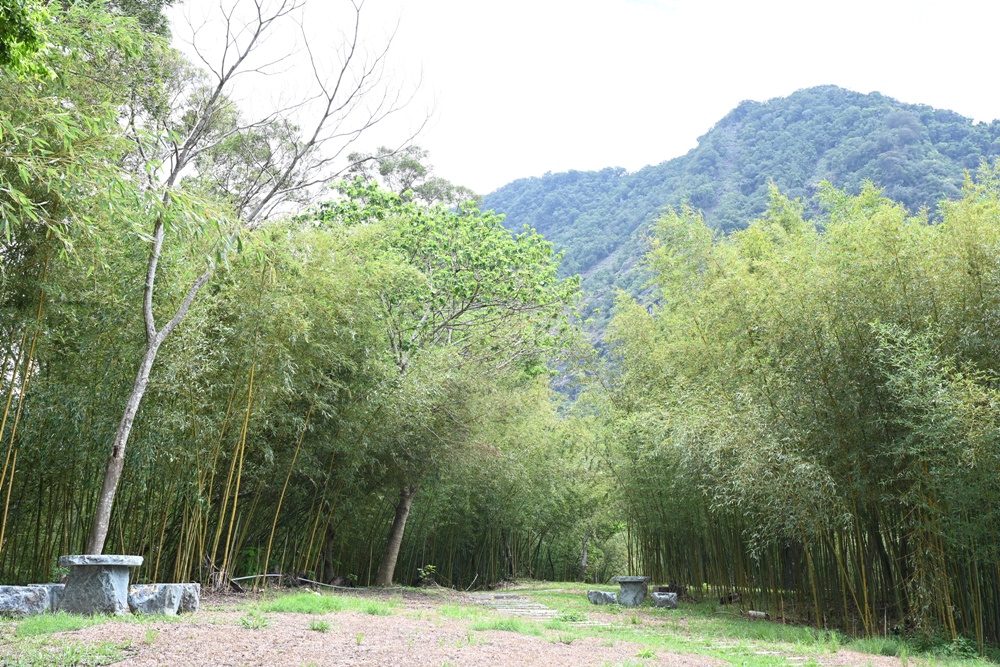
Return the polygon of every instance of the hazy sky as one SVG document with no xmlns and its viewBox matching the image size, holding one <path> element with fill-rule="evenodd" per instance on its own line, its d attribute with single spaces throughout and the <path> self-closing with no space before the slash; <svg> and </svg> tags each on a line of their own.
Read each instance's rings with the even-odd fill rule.
<svg viewBox="0 0 1000 667">
<path fill-rule="evenodd" d="M 437 174 L 484 194 L 516 178 L 559 171 L 620 166 L 633 170 L 683 154 L 728 111 L 744 99 L 765 100 L 813 85 L 833 84 L 863 92 L 878 91 L 901 100 L 951 109 L 977 120 L 1000 119 L 1000 93 L 996 73 L 999 49 L 1000 3 L 995 0 L 840 0 L 833 2 L 778 0 L 366 0 L 362 16 L 369 44 L 379 43 L 399 24 L 391 51 L 392 74 L 399 83 L 422 81 L 415 100 L 397 122 L 358 146 L 370 151 L 380 143 L 392 143 L 432 109 L 432 120 L 416 142 L 428 150 Z M 341 0 L 307 0 L 306 23 L 312 34 L 332 47 L 344 25 Z M 274 39 L 267 47 L 275 53 L 287 48 L 288 40 Z M 186 11 L 208 2 L 188 0 Z M 294 71 L 281 78 L 294 81 Z"/>
</svg>

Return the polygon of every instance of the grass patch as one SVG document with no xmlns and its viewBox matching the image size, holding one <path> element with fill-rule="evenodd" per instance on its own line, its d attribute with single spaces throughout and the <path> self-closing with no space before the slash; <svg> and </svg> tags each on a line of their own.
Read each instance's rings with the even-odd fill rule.
<svg viewBox="0 0 1000 667">
<path fill-rule="evenodd" d="M 354 611 L 371 615 L 385 616 L 394 614 L 398 603 L 391 601 L 376 600 L 364 598 L 301 592 L 281 596 L 271 600 L 260 603 L 259 607 L 260 611 L 268 613 L 289 613 L 322 614 L 345 611 Z"/>
<path fill-rule="evenodd" d="M 278 613 L 325 614 L 331 612 L 342 611 L 346 607 L 345 602 L 342 598 L 328 595 L 305 593 L 296 593 L 283 596 L 261 603 L 260 608 L 262 612 Z"/>
<path fill-rule="evenodd" d="M 906 642 L 898 638 L 878 637 L 864 638 L 855 640 L 848 643 L 848 648 L 864 653 L 886 656 L 895 656 L 904 657 L 911 651 Z"/>
<path fill-rule="evenodd" d="M 328 622 L 321 620 L 312 620 L 309 626 L 311 630 L 319 632 L 324 633 L 328 632 L 330 628 L 330 624 Z"/>
<path fill-rule="evenodd" d="M 53 614 L 41 614 L 27 617 L 17 622 L 15 633 L 17 637 L 29 637 L 77 630 L 107 622 L 113 619 L 103 616 L 86 616 L 60 612 Z"/>
<path fill-rule="evenodd" d="M 450 604 L 445 604 L 437 607 L 436 611 L 440 616 L 451 619 L 460 620 L 480 620 L 488 616 L 490 613 L 481 607 Z"/>
<path fill-rule="evenodd" d="M 37 639 L 22 642 L 12 653 L 3 648 L 2 664 L 6 667 L 50 667 L 71 665 L 75 667 L 95 667 L 117 663 L 127 657 L 128 650 L 132 647 L 131 642 L 104 642 L 89 644 L 73 641 L 49 643 Z"/>
<path fill-rule="evenodd" d="M 527 622 L 518 618 L 506 617 L 478 621 L 469 627 L 475 631 L 484 631 L 495 630 L 513 632 L 528 635 L 539 636 L 543 634 L 541 630 L 536 624 Z"/>
<path fill-rule="evenodd" d="M 577 611 L 563 611 L 556 616 L 556 620 L 565 623 L 578 623 L 587 621 L 587 614 Z"/>
<path fill-rule="evenodd" d="M 270 620 L 260 612 L 256 610 L 252 610 L 239 619 L 238 623 L 243 627 L 249 629 L 260 629 L 270 627 Z"/>
</svg>

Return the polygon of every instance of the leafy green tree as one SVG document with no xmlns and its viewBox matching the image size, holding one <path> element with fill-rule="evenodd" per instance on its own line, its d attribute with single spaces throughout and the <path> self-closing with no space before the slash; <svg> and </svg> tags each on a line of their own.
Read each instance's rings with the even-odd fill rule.
<svg viewBox="0 0 1000 667">
<path fill-rule="evenodd" d="M 432 167 L 426 163 L 428 152 L 420 147 L 411 145 L 398 149 L 381 147 L 373 154 L 353 153 L 347 157 L 352 166 L 347 171 L 348 176 L 367 181 L 377 181 L 390 191 L 426 204 L 438 203 L 451 206 L 457 206 L 469 201 L 479 201 L 479 197 L 465 186 L 457 186 L 442 178 L 434 176 Z"/>
<path fill-rule="evenodd" d="M 477 378 L 501 377 L 509 373 L 544 374 L 544 352 L 559 343 L 561 323 L 577 289 L 576 281 L 558 280 L 556 258 L 549 244 L 534 232 L 512 236 L 496 217 L 468 207 L 459 212 L 424 206 L 357 180 L 341 189 L 346 198 L 321 206 L 317 218 L 350 234 L 364 234 L 374 255 L 394 262 L 398 268 L 375 290 L 382 307 L 388 350 L 395 367 L 394 379 L 388 384 L 378 407 L 389 420 L 384 444 L 386 465 L 400 485 L 396 513 L 376 584 L 390 585 L 411 504 L 424 477 L 463 440 L 462 433 L 475 421 L 469 400 L 476 395 Z"/>
</svg>

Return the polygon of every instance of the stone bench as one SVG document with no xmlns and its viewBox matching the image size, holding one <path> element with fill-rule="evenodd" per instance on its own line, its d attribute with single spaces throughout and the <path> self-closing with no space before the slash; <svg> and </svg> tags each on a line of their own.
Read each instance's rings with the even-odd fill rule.
<svg viewBox="0 0 1000 667">
<path fill-rule="evenodd" d="M 200 584 L 194 583 L 185 583 L 181 584 L 144 584 L 130 586 L 128 594 L 128 605 L 133 614 L 162 614 L 171 616 L 181 613 L 193 613 L 198 610 L 200 601 Z"/>
<path fill-rule="evenodd" d="M 69 613 L 86 614 L 107 614 L 122 615 L 129 610 L 128 603 L 129 568 L 141 566 L 143 558 L 139 556 L 113 555 L 75 555 L 60 557 L 59 566 L 71 568 L 59 608 Z"/>
</svg>

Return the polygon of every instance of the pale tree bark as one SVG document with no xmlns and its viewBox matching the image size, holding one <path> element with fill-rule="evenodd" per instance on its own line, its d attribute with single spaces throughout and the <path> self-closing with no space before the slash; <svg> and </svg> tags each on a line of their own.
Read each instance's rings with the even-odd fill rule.
<svg viewBox="0 0 1000 667">
<path fill-rule="evenodd" d="M 375 582 L 376 586 L 391 586 L 396 565 L 408 516 L 417 490 L 417 486 L 403 485 L 400 489 L 400 493 L 386 547 Z"/>
<path fill-rule="evenodd" d="M 585 578 L 588 564 L 588 548 L 590 536 L 589 530 L 585 535 L 583 542 L 581 562 L 578 580 L 582 582 Z"/>
<path fill-rule="evenodd" d="M 317 58 L 306 43 L 317 90 L 306 99 L 319 102 L 319 110 L 305 126 L 294 150 L 254 166 L 258 171 L 247 178 L 253 185 L 242 200 L 233 202 L 239 211 L 239 227 L 253 228 L 261 224 L 290 197 L 333 181 L 353 164 L 334 171 L 330 165 L 363 134 L 411 101 L 381 88 L 389 42 L 373 56 L 362 53 L 358 28 L 363 2 L 352 0 L 354 24 L 341 47 L 341 61 L 330 77 L 322 74 Z M 184 136 L 177 139 L 176 118 L 145 118 L 141 123 L 133 113 L 127 122 L 129 136 L 141 161 L 148 165 L 162 165 L 162 172 L 154 168 L 147 170 L 146 193 L 153 193 L 164 211 L 171 206 L 173 187 L 195 167 L 198 156 L 234 135 L 288 119 L 303 104 L 293 105 L 255 120 L 239 123 L 220 135 L 211 128 L 230 106 L 233 79 L 250 72 L 263 73 L 270 65 L 249 65 L 249 59 L 277 23 L 301 9 L 304 0 L 248 0 L 252 18 L 244 22 L 235 18 L 236 9 L 223 10 L 224 47 L 217 63 L 209 63 L 197 46 L 198 28 L 191 43 L 214 80 L 206 96 L 192 90 L 193 107 L 173 110 L 178 115 L 193 114 L 194 122 L 185 116 L 183 126 L 190 128 Z M 123 470 L 128 440 L 161 345 L 184 318 L 197 295 L 213 274 L 216 266 L 211 262 L 191 285 L 170 320 L 160 330 L 156 327 L 153 304 L 158 265 L 163 249 L 166 223 L 162 211 L 155 218 L 143 294 L 143 314 L 146 337 L 146 348 L 113 441 L 87 546 L 87 554 L 102 554 L 107 536 L 116 494 Z M 418 129 L 402 145 L 411 142 Z M 235 240 L 236 230 L 228 240 Z"/>
</svg>

